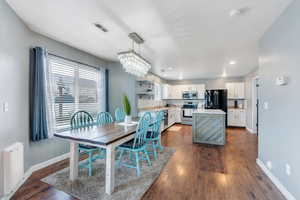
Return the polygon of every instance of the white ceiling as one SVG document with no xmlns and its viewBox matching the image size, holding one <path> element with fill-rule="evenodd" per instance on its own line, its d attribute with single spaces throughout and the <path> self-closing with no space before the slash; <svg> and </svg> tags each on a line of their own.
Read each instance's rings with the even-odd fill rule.
<svg viewBox="0 0 300 200">
<path fill-rule="evenodd" d="M 127 35 L 131 32 L 137 32 L 147 41 L 141 47 L 141 52 L 153 65 L 152 72 L 162 77 L 161 68 L 173 67 L 174 69 L 165 73 L 165 79 L 173 80 L 181 78 L 186 79 L 211 78 L 220 77 L 225 71 L 228 77 L 243 76 L 258 66 L 258 41 L 263 34 L 288 5 L 293 1 L 290 0 L 186 0 L 52 0 L 6 0 L 10 5 L 29 27 L 34 31 L 105 59 L 117 61 L 117 53 L 128 49 L 132 46 Z M 229 12 L 233 9 L 245 8 L 249 11 L 238 17 L 230 17 Z M 102 32 L 92 25 L 98 22 L 108 29 L 108 33 Z M 237 60 L 236 65 L 229 65 L 229 60 Z"/>
</svg>

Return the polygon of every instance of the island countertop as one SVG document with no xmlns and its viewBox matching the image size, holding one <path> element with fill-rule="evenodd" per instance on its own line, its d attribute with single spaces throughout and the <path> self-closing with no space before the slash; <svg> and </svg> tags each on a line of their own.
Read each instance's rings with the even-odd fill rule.
<svg viewBox="0 0 300 200">
<path fill-rule="evenodd" d="M 194 114 L 200 113 L 203 114 L 218 114 L 223 115 L 227 114 L 222 110 L 218 109 L 196 109 L 198 110 L 193 113 Z"/>
</svg>

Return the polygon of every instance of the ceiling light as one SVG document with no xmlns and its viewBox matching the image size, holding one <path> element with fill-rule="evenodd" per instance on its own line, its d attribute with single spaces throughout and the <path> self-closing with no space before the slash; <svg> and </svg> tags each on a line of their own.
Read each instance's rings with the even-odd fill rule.
<svg viewBox="0 0 300 200">
<path fill-rule="evenodd" d="M 179 77 L 179 80 L 182 80 L 183 78 L 183 76 L 181 74 Z"/>
<path fill-rule="evenodd" d="M 235 65 L 236 63 L 237 62 L 233 60 L 228 63 L 231 65 Z"/>
<path fill-rule="evenodd" d="M 242 13 L 240 9 L 234 9 L 230 11 L 229 15 L 232 17 L 237 16 L 242 14 L 240 13 Z"/>
<path fill-rule="evenodd" d="M 166 69 L 170 70 L 173 70 L 173 67 L 169 67 Z"/>
<path fill-rule="evenodd" d="M 143 43 L 144 41 L 140 36 L 135 33 L 132 33 L 128 36 L 132 39 L 133 45 L 131 50 L 124 52 L 122 52 L 118 53 L 118 57 L 120 61 L 120 62 L 127 73 L 130 73 L 136 76 L 140 77 L 144 77 L 148 72 L 151 67 L 151 64 L 143 57 L 139 54 L 134 51 L 134 42 L 138 43 L 139 44 Z"/>
</svg>

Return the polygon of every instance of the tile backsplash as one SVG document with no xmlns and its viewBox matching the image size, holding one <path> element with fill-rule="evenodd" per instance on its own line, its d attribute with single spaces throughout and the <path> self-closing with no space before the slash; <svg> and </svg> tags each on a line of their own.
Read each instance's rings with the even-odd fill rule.
<svg viewBox="0 0 300 200">
<path fill-rule="evenodd" d="M 138 109 L 152 108 L 157 107 L 161 107 L 166 106 L 166 101 L 162 100 L 142 99 L 138 99 Z"/>
</svg>

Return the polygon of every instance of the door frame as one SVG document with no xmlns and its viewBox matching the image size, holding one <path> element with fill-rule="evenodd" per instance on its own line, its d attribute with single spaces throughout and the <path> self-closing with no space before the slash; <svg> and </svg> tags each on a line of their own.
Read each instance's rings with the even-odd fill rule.
<svg viewBox="0 0 300 200">
<path fill-rule="evenodd" d="M 252 78 L 251 84 L 252 90 L 251 94 L 252 102 L 251 100 L 252 107 L 251 105 L 252 111 L 251 109 L 252 126 L 252 130 L 254 134 L 258 134 L 259 129 L 258 125 L 259 115 L 258 109 L 259 105 L 259 97 L 258 93 L 259 85 L 259 76 L 256 76 Z"/>
</svg>

